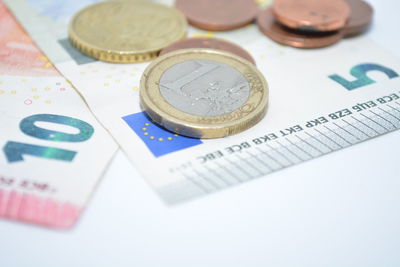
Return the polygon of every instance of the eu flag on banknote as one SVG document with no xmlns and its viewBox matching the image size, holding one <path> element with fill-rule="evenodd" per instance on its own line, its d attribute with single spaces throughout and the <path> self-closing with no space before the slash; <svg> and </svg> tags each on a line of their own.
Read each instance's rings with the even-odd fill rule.
<svg viewBox="0 0 400 267">
<path fill-rule="evenodd" d="M 158 126 L 152 122 L 150 118 L 146 116 L 144 112 L 140 112 L 125 116 L 122 118 L 130 127 L 141 139 L 146 145 L 156 158 L 173 152 L 174 152 L 191 147 L 201 144 L 203 142 L 199 139 L 184 137 L 166 130 Z"/>
</svg>

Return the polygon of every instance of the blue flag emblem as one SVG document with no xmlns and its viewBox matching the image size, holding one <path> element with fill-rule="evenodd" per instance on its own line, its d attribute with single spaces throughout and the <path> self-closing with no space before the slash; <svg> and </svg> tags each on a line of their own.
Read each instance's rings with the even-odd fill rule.
<svg viewBox="0 0 400 267">
<path fill-rule="evenodd" d="M 201 144 L 203 142 L 199 139 L 184 137 L 164 129 L 160 127 L 153 123 L 149 117 L 143 112 L 140 112 L 125 116 L 122 118 L 130 127 L 141 139 L 146 145 L 156 158 L 173 152 L 174 152 L 191 147 Z"/>
</svg>

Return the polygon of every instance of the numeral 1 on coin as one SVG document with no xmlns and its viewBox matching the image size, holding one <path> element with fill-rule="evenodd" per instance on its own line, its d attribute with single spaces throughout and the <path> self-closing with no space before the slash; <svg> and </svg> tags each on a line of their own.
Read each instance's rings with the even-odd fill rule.
<svg viewBox="0 0 400 267">
<path fill-rule="evenodd" d="M 169 83 L 161 84 L 163 86 L 170 89 L 180 89 L 187 84 L 210 72 L 219 67 L 220 66 L 208 64 L 203 64 L 199 62 L 196 62 L 201 65 L 200 66 L 199 68 L 191 72 L 177 80 Z"/>
</svg>

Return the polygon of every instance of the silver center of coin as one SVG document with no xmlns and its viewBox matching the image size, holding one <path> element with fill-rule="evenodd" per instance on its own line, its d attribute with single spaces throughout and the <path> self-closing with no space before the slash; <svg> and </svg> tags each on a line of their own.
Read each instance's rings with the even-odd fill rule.
<svg viewBox="0 0 400 267">
<path fill-rule="evenodd" d="M 250 94 L 250 87 L 244 76 L 237 70 L 225 64 L 208 60 L 190 60 L 175 65 L 166 70 L 161 77 L 159 86 L 161 94 L 169 104 L 182 111 L 193 115 L 204 116 L 217 116 L 229 113 L 241 107 L 247 100 Z"/>
</svg>

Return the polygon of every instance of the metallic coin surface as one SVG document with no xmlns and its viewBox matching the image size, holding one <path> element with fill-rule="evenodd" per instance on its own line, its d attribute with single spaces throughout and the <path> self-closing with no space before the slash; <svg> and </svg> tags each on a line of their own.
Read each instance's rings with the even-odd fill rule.
<svg viewBox="0 0 400 267">
<path fill-rule="evenodd" d="M 306 31 L 334 31 L 343 28 L 350 16 L 350 8 L 344 0 L 274 0 L 272 7 L 273 14 L 280 23 L 290 28 Z"/>
<path fill-rule="evenodd" d="M 241 57 L 249 61 L 255 65 L 255 61 L 253 58 L 248 52 L 239 46 L 235 44 L 221 39 L 211 38 L 187 38 L 176 42 L 165 48 L 161 50 L 160 55 L 163 55 L 170 52 L 182 49 L 195 48 L 204 48 L 220 50 L 226 51 Z"/>
<path fill-rule="evenodd" d="M 251 127 L 263 118 L 266 112 L 268 99 L 268 85 L 263 76 L 254 65 L 238 56 L 221 51 L 208 49 L 184 49 L 163 55 L 150 64 L 142 76 L 140 90 L 141 106 L 152 120 L 170 131 L 183 135 L 198 138 L 218 138 L 238 133 Z"/>
<path fill-rule="evenodd" d="M 172 106 L 186 113 L 201 116 L 215 116 L 226 115 L 239 108 L 246 102 L 249 96 L 250 90 L 249 84 L 242 73 L 231 67 L 221 62 L 206 60 L 189 60 L 174 65 L 165 71 L 160 79 L 160 92 L 164 99 Z M 191 83 L 194 71 L 198 77 L 195 81 Z"/>
<path fill-rule="evenodd" d="M 274 17 L 270 8 L 269 8 L 261 12 L 260 13 L 257 18 L 257 24 L 261 32 L 276 42 L 286 45 L 299 48 L 320 48 L 328 46 L 333 44 L 337 42 L 342 39 L 343 35 L 341 31 L 333 32 L 311 32 L 297 31 L 286 27 L 277 22 Z"/>
<path fill-rule="evenodd" d="M 368 27 L 372 21 L 373 13 L 373 8 L 366 2 L 362 0 L 345 0 L 350 7 L 351 11 L 350 19 L 343 30 L 345 37 L 350 37 L 361 33 L 365 31 Z"/>
<path fill-rule="evenodd" d="M 255 18 L 259 10 L 258 6 L 254 0 L 175 0 L 175 6 L 182 11 L 187 18 L 190 24 L 199 28 L 212 31 L 220 31 L 236 29 L 251 23 Z"/>
<path fill-rule="evenodd" d="M 91 5 L 78 12 L 72 19 L 69 26 L 69 37 L 72 44 L 83 53 L 100 60 L 119 63 L 143 62 L 155 58 L 160 50 L 185 36 L 187 24 L 185 17 L 178 10 L 164 5 L 143 1 L 109 1 Z"/>
</svg>

